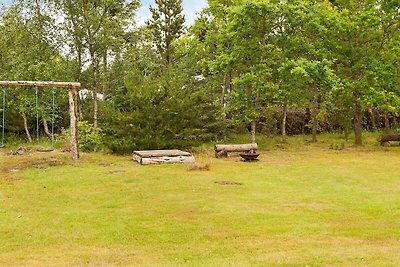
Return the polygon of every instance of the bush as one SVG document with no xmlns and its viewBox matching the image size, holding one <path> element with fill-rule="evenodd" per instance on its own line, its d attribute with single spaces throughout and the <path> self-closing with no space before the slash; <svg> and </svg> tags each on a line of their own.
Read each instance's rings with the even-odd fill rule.
<svg viewBox="0 0 400 267">
<path fill-rule="evenodd" d="M 85 152 L 96 151 L 94 152 L 100 151 L 104 149 L 103 140 L 103 135 L 100 129 L 94 129 L 92 125 L 86 121 L 78 121 L 79 141 L 79 149 Z M 70 148 L 70 129 L 64 129 L 61 134 L 59 138 L 59 142 L 62 142 L 66 148 Z"/>
<path fill-rule="evenodd" d="M 165 86 L 161 86 L 164 82 L 150 79 L 147 83 L 138 84 L 134 87 L 122 87 L 111 92 L 103 107 L 102 122 L 106 142 L 110 150 L 117 153 L 130 153 L 134 150 L 163 149 L 186 149 L 207 142 L 212 142 L 224 136 L 226 125 L 218 106 L 214 104 L 214 96 L 207 90 L 196 87 L 197 85 L 181 82 L 183 79 L 176 79 L 172 77 Z"/>
</svg>

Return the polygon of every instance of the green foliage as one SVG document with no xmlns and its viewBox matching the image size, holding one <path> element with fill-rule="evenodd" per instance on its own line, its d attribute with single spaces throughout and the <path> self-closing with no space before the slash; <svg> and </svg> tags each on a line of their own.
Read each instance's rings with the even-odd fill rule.
<svg viewBox="0 0 400 267">
<path fill-rule="evenodd" d="M 24 80 L 67 81 L 72 80 L 71 63 L 61 56 L 55 47 L 54 40 L 51 39 L 52 33 L 52 29 L 50 25 L 54 22 L 51 18 L 33 11 L 28 14 L 23 12 L 24 6 L 20 4 L 8 8 L 1 16 L 0 29 L 0 66 L 1 70 L 0 75 L 0 80 Z M 35 88 L 7 88 L 6 107 L 6 132 L 16 134 L 34 130 L 36 117 Z M 39 90 L 39 105 L 40 127 L 45 120 L 49 123 L 51 116 L 51 91 L 47 89 L 45 90 Z M 56 96 L 56 109 L 60 124 L 64 125 L 62 118 L 68 117 L 67 110 L 66 92 L 59 92 Z M 23 120 L 23 116 L 27 116 L 28 129 L 24 129 Z"/>
<path fill-rule="evenodd" d="M 0 15 L 0 79 L 5 80 L 39 80 L 80 81 L 85 89 L 104 94 L 106 99 L 97 103 L 96 97 L 83 100 L 78 107 L 80 117 L 102 128 L 106 134 L 113 151 L 129 152 L 135 148 L 154 148 L 187 147 L 204 141 L 215 140 L 226 133 L 226 128 L 239 128 L 246 124 L 262 123 L 264 128 L 274 132 L 277 119 L 272 115 L 295 109 L 308 110 L 303 125 L 310 125 L 315 136 L 321 122 L 328 120 L 335 122 L 334 130 L 342 129 L 348 135 L 351 129 L 355 130 L 356 144 L 362 144 L 361 132 L 367 118 L 364 114 L 366 110 L 375 110 L 386 118 L 386 124 L 400 113 L 400 7 L 397 1 L 258 0 L 212 0 L 185 34 L 182 0 L 157 0 L 150 10 L 152 17 L 145 26 L 137 27 L 134 12 L 139 7 L 139 1 L 106 0 L 96 1 L 21 0 L 4 9 Z M 35 99 L 32 90 L 17 90 L 7 93 L 7 130 L 19 134 L 23 133 L 23 116 L 27 117 L 28 131 L 33 129 L 35 118 Z M 68 111 L 65 93 L 57 93 L 57 131 L 68 126 Z M 51 96 L 41 91 L 39 111 L 42 123 L 50 119 L 49 101 Z M 63 17 L 62 22 L 56 18 L 60 13 Z"/>
<path fill-rule="evenodd" d="M 95 151 L 93 152 L 105 150 L 106 146 L 104 143 L 104 136 L 103 132 L 99 129 L 94 128 L 93 125 L 86 121 L 78 121 L 79 141 L 79 148 L 81 151 L 88 152 Z M 57 139 L 57 143 L 62 145 L 66 147 L 70 147 L 70 129 L 64 129 L 60 135 Z"/>
<path fill-rule="evenodd" d="M 80 121 L 79 123 L 78 121 L 79 139 L 79 146 L 80 150 L 85 151 L 99 151 L 104 148 L 103 139 L 103 135 L 100 129 L 95 129 L 89 122 L 85 121 Z"/>
<path fill-rule="evenodd" d="M 174 42 L 176 42 L 182 34 L 184 30 L 184 25 L 185 19 L 183 12 L 182 0 L 155 0 L 156 7 L 150 7 L 152 17 L 147 23 L 152 33 L 153 37 L 153 41 L 156 47 L 158 52 L 162 59 L 164 64 L 169 65 L 174 59 L 174 54 L 175 46 Z"/>
<path fill-rule="evenodd" d="M 135 81 L 142 81 L 134 87 L 129 86 L 130 82 L 126 81 L 128 86 L 122 87 L 111 95 L 106 107 L 104 123 L 105 138 L 110 149 L 117 152 L 128 153 L 135 149 L 155 149 L 178 148 L 187 148 L 207 141 L 216 140 L 224 134 L 224 122 L 220 119 L 218 110 L 214 105 L 207 92 L 197 87 L 196 83 L 192 83 L 181 76 L 174 72 L 168 72 L 154 82 L 154 78 L 150 79 L 136 75 Z M 128 77 L 133 78 L 130 73 Z"/>
</svg>

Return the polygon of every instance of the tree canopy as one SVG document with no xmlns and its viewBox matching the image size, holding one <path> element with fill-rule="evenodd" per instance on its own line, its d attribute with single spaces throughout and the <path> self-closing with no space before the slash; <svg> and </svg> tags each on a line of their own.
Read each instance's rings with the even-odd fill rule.
<svg viewBox="0 0 400 267">
<path fill-rule="evenodd" d="M 291 1 L 269 0 L 244 0 L 238 1 L 210 0 L 208 7 L 200 12 L 193 25 L 186 28 L 182 0 L 157 0 L 150 8 L 151 18 L 143 25 L 139 25 L 136 11 L 140 5 L 139 1 L 20 0 L 0 12 L 0 79 L 5 80 L 52 80 L 81 82 L 90 94 L 79 99 L 78 111 L 80 119 L 91 123 L 101 134 L 109 150 L 124 152 L 137 148 L 147 149 L 181 147 L 188 147 L 204 142 L 218 140 L 233 131 L 250 131 L 252 141 L 256 141 L 256 134 L 282 134 L 284 142 L 286 134 L 312 133 L 312 141 L 317 141 L 317 133 L 324 131 L 339 131 L 348 136 L 353 129 L 355 145 L 362 145 L 362 130 L 378 130 L 397 131 L 400 107 L 400 3 L 396 1 L 366 0 L 297 0 Z M 19 116 L 10 117 L 7 132 L 18 136 L 22 132 L 30 140 L 29 131 L 32 127 L 34 100 L 31 90 L 15 90 L 9 95 L 7 108 Z M 66 126 L 64 118 L 68 116 L 62 94 L 58 94 L 58 132 Z M 48 108 L 44 104 L 41 111 L 43 127 L 48 119 Z M 49 101 L 49 96 L 41 93 L 43 102 Z"/>
</svg>

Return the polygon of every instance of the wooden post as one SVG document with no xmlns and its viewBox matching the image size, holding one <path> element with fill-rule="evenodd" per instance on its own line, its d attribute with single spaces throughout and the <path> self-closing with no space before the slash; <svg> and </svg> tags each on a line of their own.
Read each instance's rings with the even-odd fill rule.
<svg viewBox="0 0 400 267">
<path fill-rule="evenodd" d="M 75 99 L 76 89 L 73 87 L 68 90 L 69 102 L 70 123 L 70 130 L 71 140 L 70 138 L 71 145 L 71 149 L 73 164 L 77 167 L 79 154 L 78 155 L 77 130 L 77 119 L 75 109 Z"/>
<path fill-rule="evenodd" d="M 75 133 L 77 152 L 78 161 L 80 157 L 79 146 L 79 139 L 78 126 L 80 119 L 78 111 L 79 101 L 78 102 L 79 96 L 79 94 L 77 93 L 79 90 L 78 88 L 78 91 L 75 91 L 74 98 L 75 114 L 76 122 Z"/>
</svg>

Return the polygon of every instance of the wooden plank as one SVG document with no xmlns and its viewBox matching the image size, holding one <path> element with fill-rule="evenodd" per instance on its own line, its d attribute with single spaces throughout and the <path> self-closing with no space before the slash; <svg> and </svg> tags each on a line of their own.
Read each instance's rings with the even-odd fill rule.
<svg viewBox="0 0 400 267">
<path fill-rule="evenodd" d="M 43 81 L 0 81 L 0 86 L 9 87 L 23 86 L 42 87 L 55 88 L 76 89 L 81 87 L 81 84 L 76 82 L 63 82 Z"/>
<path fill-rule="evenodd" d="M 134 154 L 144 158 L 155 157 L 161 157 L 165 156 L 169 157 L 186 156 L 191 156 L 191 153 L 179 150 L 148 150 L 144 151 L 134 151 Z"/>
</svg>

